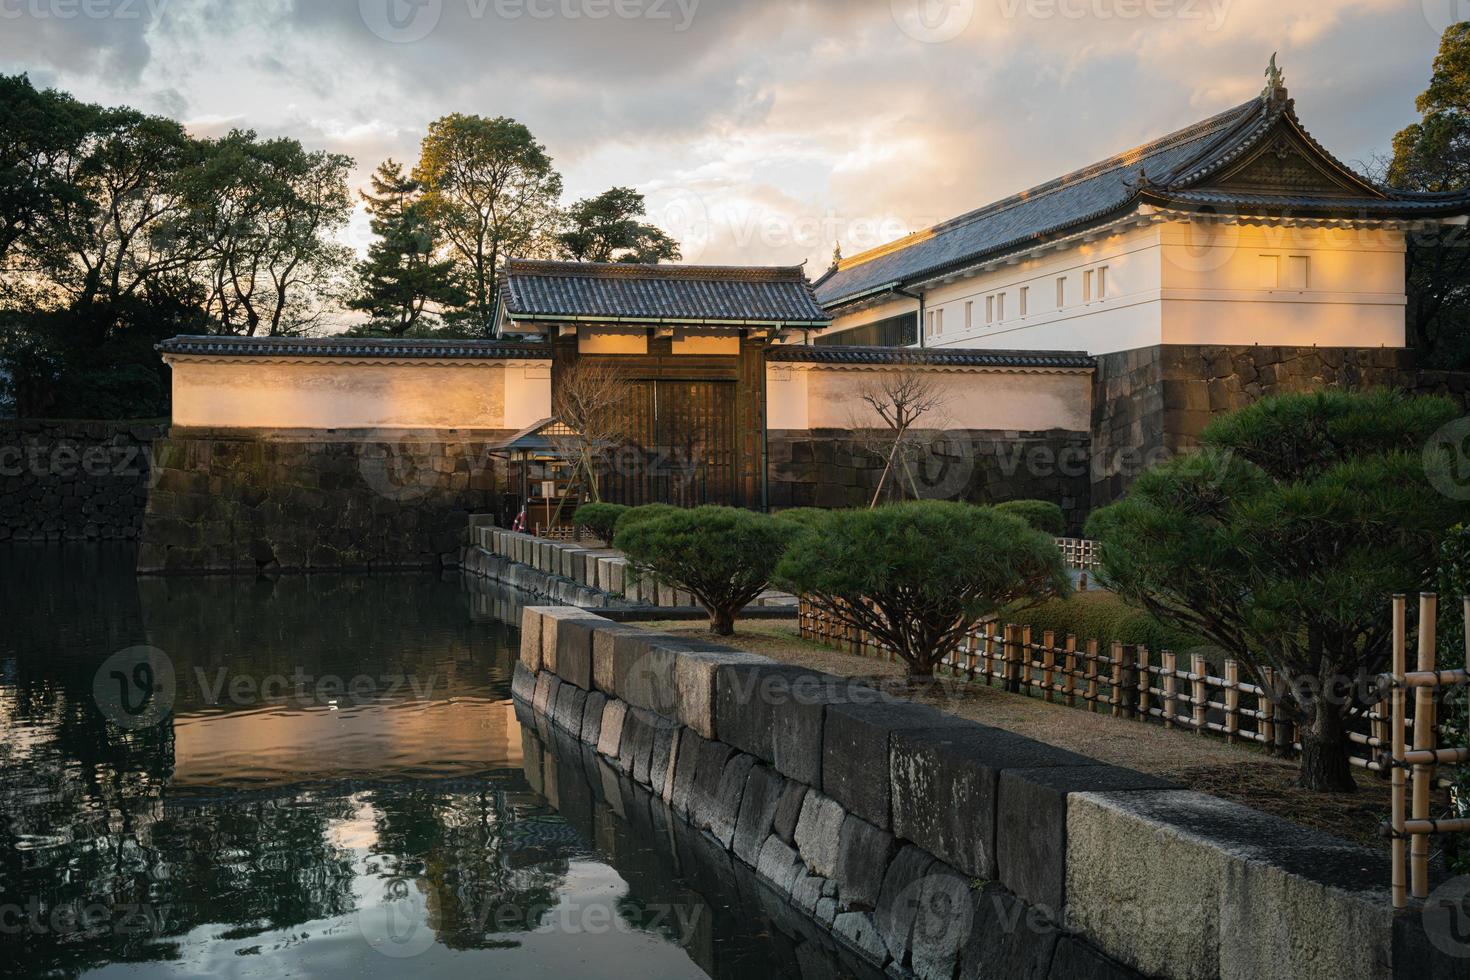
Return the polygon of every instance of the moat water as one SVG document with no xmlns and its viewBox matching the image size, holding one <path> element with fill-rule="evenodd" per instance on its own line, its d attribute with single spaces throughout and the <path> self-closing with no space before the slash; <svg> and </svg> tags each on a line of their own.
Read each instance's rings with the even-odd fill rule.
<svg viewBox="0 0 1470 980">
<path fill-rule="evenodd" d="M 0 974 L 21 976 L 404 977 L 840 977 L 863 972 L 806 921 L 785 914 L 748 872 L 582 749 L 517 716 L 510 698 L 517 598 L 456 576 L 300 576 L 271 581 L 217 578 L 137 579 L 126 549 L 0 548 Z"/>
</svg>

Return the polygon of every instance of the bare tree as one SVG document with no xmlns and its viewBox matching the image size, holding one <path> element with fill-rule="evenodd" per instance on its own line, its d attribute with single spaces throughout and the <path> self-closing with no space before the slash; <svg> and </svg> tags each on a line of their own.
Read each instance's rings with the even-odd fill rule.
<svg viewBox="0 0 1470 980">
<path fill-rule="evenodd" d="M 889 480 L 893 480 L 900 496 L 904 494 L 904 479 L 915 498 L 920 496 L 911 461 L 923 451 L 924 440 L 917 437 L 917 423 L 927 419 L 931 428 L 941 423 L 949 395 L 935 373 L 910 367 L 867 377 L 859 386 L 855 395 L 858 405 L 852 414 L 850 426 L 856 433 L 873 432 L 872 416 L 876 415 L 886 428 L 875 431 L 866 448 L 884 461 L 884 468 L 870 505 L 876 507 Z"/>
<path fill-rule="evenodd" d="M 628 433 L 627 392 L 628 380 L 622 370 L 608 363 L 583 359 L 566 369 L 557 380 L 552 412 L 566 431 L 550 436 L 555 449 L 572 462 L 572 482 L 585 486 L 593 502 L 600 502 L 599 473 L 610 453 L 626 441 Z"/>
</svg>

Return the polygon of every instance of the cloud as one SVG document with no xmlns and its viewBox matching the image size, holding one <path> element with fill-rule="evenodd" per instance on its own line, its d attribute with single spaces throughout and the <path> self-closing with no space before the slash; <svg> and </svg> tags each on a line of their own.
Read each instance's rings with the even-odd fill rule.
<svg viewBox="0 0 1470 980">
<path fill-rule="evenodd" d="M 1412 99 L 1426 82 L 1441 25 L 1400 0 L 884 0 L 187 0 L 105 0 L 136 5 L 140 19 L 63 19 L 32 14 L 0 21 L 0 70 L 23 70 L 85 98 L 175 115 L 203 134 L 238 126 L 355 156 L 360 183 L 386 155 L 411 162 L 428 121 L 451 111 L 513 116 L 531 127 L 565 174 L 569 196 L 587 196 L 615 184 L 646 191 L 653 215 L 687 238 L 685 256 L 728 262 L 828 262 L 835 237 L 849 254 L 1020 190 L 1243 101 L 1260 90 L 1265 59 L 1276 49 L 1305 122 L 1324 143 L 1348 160 L 1368 160 L 1413 116 Z M 81 0 L 0 0 L 0 12 L 40 3 L 46 12 Z"/>
</svg>

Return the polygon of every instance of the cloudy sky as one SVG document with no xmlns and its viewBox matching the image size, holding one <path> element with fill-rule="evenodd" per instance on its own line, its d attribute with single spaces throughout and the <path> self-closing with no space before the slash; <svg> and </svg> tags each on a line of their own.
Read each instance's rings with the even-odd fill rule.
<svg viewBox="0 0 1470 980">
<path fill-rule="evenodd" d="M 628 184 L 647 194 L 654 219 L 682 240 L 689 261 L 828 265 L 834 239 L 851 255 L 1240 103 L 1260 90 L 1265 63 L 1274 50 L 1308 128 L 1340 157 L 1360 164 L 1386 152 L 1393 133 L 1414 117 L 1413 100 L 1426 82 L 1440 33 L 1456 13 L 1470 17 L 1470 0 L 0 0 L 0 72 L 27 71 L 38 85 L 61 87 L 84 99 L 168 114 L 204 136 L 246 127 L 354 156 L 360 183 L 385 156 L 412 162 L 428 121 L 451 111 L 512 116 L 527 124 L 552 154 L 573 198 Z"/>
</svg>

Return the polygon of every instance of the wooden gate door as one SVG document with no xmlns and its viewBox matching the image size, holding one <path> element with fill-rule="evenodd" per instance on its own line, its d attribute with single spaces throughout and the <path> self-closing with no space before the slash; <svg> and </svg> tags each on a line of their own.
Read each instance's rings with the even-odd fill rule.
<svg viewBox="0 0 1470 980">
<path fill-rule="evenodd" d="M 604 481 L 604 499 L 633 506 L 655 502 L 687 507 L 709 504 L 737 505 L 735 473 L 735 383 L 728 381 L 690 380 L 644 380 L 629 383 L 627 405 L 629 443 L 612 454 Z"/>
</svg>

